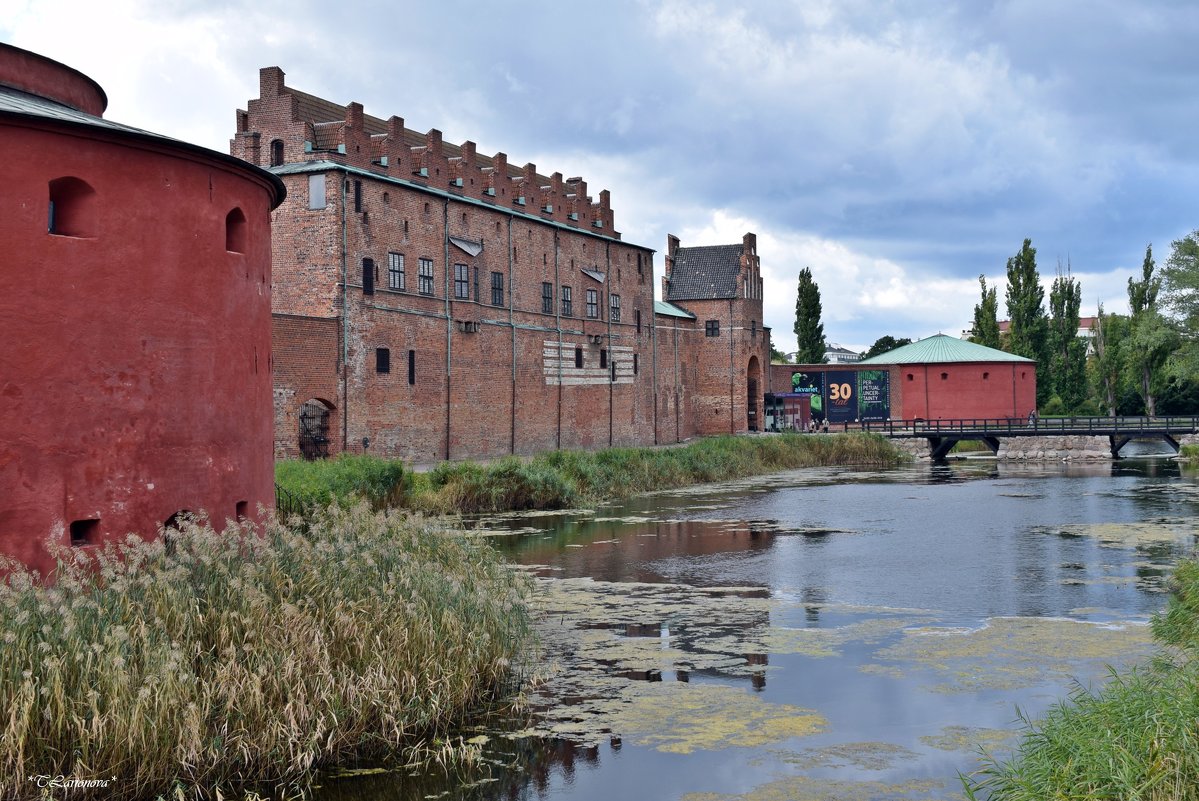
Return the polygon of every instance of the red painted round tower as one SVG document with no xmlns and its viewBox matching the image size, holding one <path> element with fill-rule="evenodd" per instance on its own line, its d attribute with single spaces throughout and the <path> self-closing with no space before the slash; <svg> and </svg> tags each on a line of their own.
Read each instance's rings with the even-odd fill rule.
<svg viewBox="0 0 1199 801">
<path fill-rule="evenodd" d="M 6 210 L 0 221 L 0 397 L 9 422 L 0 441 L 0 551 L 45 572 L 53 567 L 48 542 L 85 548 L 132 532 L 150 538 L 179 511 L 207 512 L 216 524 L 273 506 L 270 278 L 270 213 L 285 193 L 279 179 L 236 158 L 102 119 L 105 92 L 87 76 L 36 54 L 0 44 L 0 146 L 6 154 L 2 175 Z"/>
</svg>

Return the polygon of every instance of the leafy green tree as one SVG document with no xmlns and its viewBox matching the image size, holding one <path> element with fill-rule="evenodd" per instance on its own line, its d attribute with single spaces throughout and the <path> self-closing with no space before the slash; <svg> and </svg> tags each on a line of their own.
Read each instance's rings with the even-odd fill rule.
<svg viewBox="0 0 1199 801">
<path fill-rule="evenodd" d="M 1163 277 L 1154 275 L 1155 267 L 1151 245 L 1147 247 L 1142 267 L 1142 276 L 1140 282 L 1130 278 L 1128 284 L 1129 303 L 1132 313 L 1126 352 L 1129 366 L 1139 381 L 1139 391 L 1145 407 L 1146 414 L 1153 417 L 1156 413 L 1156 379 L 1160 379 L 1158 373 L 1181 343 L 1178 333 L 1158 311 L 1156 303 Z"/>
<path fill-rule="evenodd" d="M 884 335 L 876 340 L 874 344 L 861 356 L 863 360 L 882 354 L 911 343 L 913 341 L 909 338 L 895 338 L 889 335 Z"/>
<path fill-rule="evenodd" d="M 1181 239 L 1173 242 L 1171 253 L 1162 269 L 1162 306 L 1170 315 L 1192 333 L 1199 330 L 1199 229 Z"/>
<path fill-rule="evenodd" d="M 1159 370 L 1181 343 L 1178 333 L 1170 323 L 1154 309 L 1147 309 L 1140 314 L 1133 316 L 1129 332 L 1127 352 L 1130 365 L 1139 379 L 1138 390 L 1144 404 L 1146 415 L 1156 416 L 1156 397 L 1158 386 Z"/>
<path fill-rule="evenodd" d="M 1044 404 L 1052 393 L 1051 383 L 1043 373 L 1049 367 L 1047 358 L 1048 320 L 1043 306 L 1044 290 L 1039 281 L 1039 275 L 1036 264 L 1036 249 L 1032 248 L 1030 239 L 1025 239 L 1020 252 L 1007 260 L 1007 281 L 1006 302 L 1009 320 L 1008 350 L 1014 354 L 1036 360 L 1040 373 L 1037 388 L 1037 407 Z"/>
<path fill-rule="evenodd" d="M 788 363 L 787 355 L 776 348 L 772 340 L 770 347 L 770 359 L 771 363 L 781 364 Z"/>
<path fill-rule="evenodd" d="M 1086 344 L 1078 335 L 1081 300 L 1081 285 L 1070 273 L 1069 265 L 1063 275 L 1060 265 L 1050 293 L 1050 313 L 1048 343 L 1049 355 L 1049 380 L 1052 392 L 1060 399 L 1066 411 L 1075 412 L 1087 395 L 1086 376 Z"/>
<path fill-rule="evenodd" d="M 827 348 L 821 316 L 822 311 L 819 288 L 813 280 L 810 269 L 806 267 L 799 272 L 797 294 L 795 332 L 797 338 L 798 350 L 795 363 L 804 364 L 825 363 Z"/>
<path fill-rule="evenodd" d="M 1092 363 L 1094 381 L 1101 404 L 1109 415 L 1116 415 L 1125 381 L 1126 365 L 1125 349 L 1129 323 L 1128 318 L 1121 315 L 1105 314 L 1101 303 L 1098 308 L 1093 342 L 1094 352 Z"/>
<path fill-rule="evenodd" d="M 974 321 L 971 335 L 969 341 L 989 347 L 997 349 L 1001 348 L 1001 340 L 997 308 L 997 291 L 995 287 L 988 288 L 985 276 L 980 274 L 981 297 L 980 302 L 974 306 Z"/>
</svg>

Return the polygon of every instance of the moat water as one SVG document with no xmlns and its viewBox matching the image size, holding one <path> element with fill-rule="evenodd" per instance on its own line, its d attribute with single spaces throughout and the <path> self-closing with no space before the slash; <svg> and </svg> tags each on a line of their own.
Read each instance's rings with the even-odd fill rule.
<svg viewBox="0 0 1199 801">
<path fill-rule="evenodd" d="M 1000 758 L 1017 743 L 1019 713 L 1035 717 L 1079 688 L 1100 687 L 1109 670 L 1144 660 L 1152 650 L 1147 621 L 1163 605 L 1170 566 L 1195 549 L 1199 480 L 1170 460 L 1128 459 L 1095 465 L 1008 465 L 982 460 L 874 471 L 819 469 L 643 496 L 621 504 L 546 515 L 515 515 L 476 521 L 481 531 L 538 578 L 542 684 L 529 698 L 533 714 L 499 729 L 465 733 L 480 743 L 481 767 L 454 776 L 381 773 L 324 780 L 318 799 L 678 799 L 682 801 L 765 801 L 769 799 L 961 799 L 961 775 L 979 768 L 979 748 Z"/>
</svg>

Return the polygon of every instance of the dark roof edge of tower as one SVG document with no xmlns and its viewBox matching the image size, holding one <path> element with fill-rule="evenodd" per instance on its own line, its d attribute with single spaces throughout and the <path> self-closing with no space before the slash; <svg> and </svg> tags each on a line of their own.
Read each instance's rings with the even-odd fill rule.
<svg viewBox="0 0 1199 801">
<path fill-rule="evenodd" d="M 220 163 L 230 168 L 253 176 L 267 185 L 272 194 L 271 209 L 278 207 L 286 197 L 286 187 L 281 179 L 269 171 L 234 156 L 199 145 L 108 120 L 25 91 L 0 85 L 0 117 L 14 118 L 51 125 L 58 125 L 121 137 L 140 140 L 146 143 L 168 148 Z"/>
</svg>

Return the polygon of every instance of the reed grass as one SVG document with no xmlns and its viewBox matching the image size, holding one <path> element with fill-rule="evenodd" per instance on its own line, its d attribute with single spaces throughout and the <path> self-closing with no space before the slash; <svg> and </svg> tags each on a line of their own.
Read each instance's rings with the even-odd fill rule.
<svg viewBox="0 0 1199 801">
<path fill-rule="evenodd" d="M 986 755 L 979 770 L 963 779 L 968 799 L 985 798 L 995 801 L 1028 801 L 1048 799 L 1155 801 L 1199 801 L 1199 563 L 1188 559 L 1179 564 L 1172 581 L 1172 594 L 1166 609 L 1153 618 L 1153 633 L 1162 649 L 1152 662 L 1121 675 L 1116 673 L 1098 693 L 1077 686 L 1066 701 L 1054 706 L 1040 721 L 1024 720 L 1024 737 L 1015 755 L 1005 762 Z"/>
<path fill-rule="evenodd" d="M 188 521 L 169 544 L 130 539 L 91 553 L 78 550 L 61 556 L 53 584 L 12 566 L 0 589 L 0 799 L 35 798 L 40 793 L 27 777 L 42 775 L 114 779 L 92 797 L 150 797 L 185 787 L 202 797 L 252 784 L 275 792 L 301 790 L 319 768 L 365 759 L 444 758 L 453 751 L 451 732 L 513 687 L 517 655 L 523 653 L 531 633 L 525 605 L 530 585 L 484 543 L 413 524 L 362 505 L 317 511 L 303 531 L 274 524 L 262 532 L 236 528 L 219 535 L 203 521 Z M 70 790 L 71 798 L 89 798 L 89 790 Z"/>
<path fill-rule="evenodd" d="M 415 481 L 408 502 L 413 508 L 430 513 L 470 513 L 569 508 L 584 503 L 621 498 L 642 492 L 732 479 L 803 467 L 842 465 L 883 466 L 897 464 L 907 458 L 880 435 L 858 433 L 829 435 L 791 434 L 757 437 L 720 436 L 702 439 L 684 446 L 664 448 L 614 448 L 597 451 L 552 451 L 524 460 L 512 456 L 484 466 L 472 462 L 443 464 Z"/>
</svg>

